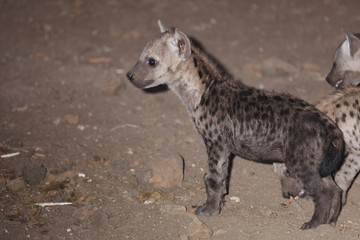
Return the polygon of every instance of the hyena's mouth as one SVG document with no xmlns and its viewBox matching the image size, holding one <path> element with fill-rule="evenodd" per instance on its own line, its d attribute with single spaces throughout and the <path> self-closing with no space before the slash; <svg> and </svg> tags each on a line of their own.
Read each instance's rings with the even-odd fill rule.
<svg viewBox="0 0 360 240">
<path fill-rule="evenodd" d="M 153 80 L 146 80 L 138 81 L 134 80 L 130 82 L 132 83 L 132 84 L 138 88 L 143 89 L 145 89 L 151 86 L 155 81 Z"/>
<path fill-rule="evenodd" d="M 341 78 L 340 80 L 339 80 L 335 83 L 335 87 L 338 88 L 341 84 L 343 81 Z"/>
</svg>

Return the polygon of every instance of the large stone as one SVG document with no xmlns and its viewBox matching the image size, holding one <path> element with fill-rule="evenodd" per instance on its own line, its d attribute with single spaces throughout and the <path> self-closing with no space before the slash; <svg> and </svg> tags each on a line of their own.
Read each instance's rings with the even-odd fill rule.
<svg viewBox="0 0 360 240">
<path fill-rule="evenodd" d="M 35 185 L 39 184 L 41 180 L 42 180 L 45 178 L 47 171 L 47 169 L 42 164 L 36 165 L 38 164 L 30 164 L 26 166 L 25 166 L 23 170 L 23 175 L 27 183 L 32 186 Z"/>
<path fill-rule="evenodd" d="M 170 188 L 177 187 L 181 186 L 183 179 L 184 164 L 183 159 L 180 155 L 173 153 L 168 152 L 164 152 L 155 157 L 155 160 L 151 161 L 152 176 L 149 180 L 149 183 L 153 184 L 156 188 Z"/>
</svg>

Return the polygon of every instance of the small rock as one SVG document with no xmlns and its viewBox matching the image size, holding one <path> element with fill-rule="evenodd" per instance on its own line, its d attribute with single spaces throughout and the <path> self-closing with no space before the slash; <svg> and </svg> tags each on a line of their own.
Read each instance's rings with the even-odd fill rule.
<svg viewBox="0 0 360 240">
<path fill-rule="evenodd" d="M 85 206 L 78 209 L 72 214 L 75 219 L 74 225 L 79 225 L 84 228 L 100 228 L 104 226 L 108 223 L 108 216 L 103 212 L 97 208 L 93 206 Z"/>
<path fill-rule="evenodd" d="M 77 130 L 82 131 L 84 131 L 86 127 L 87 126 L 82 125 L 78 125 L 77 128 Z"/>
<path fill-rule="evenodd" d="M 26 184 L 23 178 L 17 178 L 12 180 L 11 180 L 6 183 L 6 185 L 9 190 L 9 191 L 13 192 L 17 192 L 25 188 Z"/>
<path fill-rule="evenodd" d="M 238 203 L 240 202 L 240 198 L 235 196 L 233 196 L 229 198 L 231 199 L 229 200 L 236 201 L 234 202 Z"/>
<path fill-rule="evenodd" d="M 211 237 L 213 233 L 211 229 L 203 223 L 197 218 L 193 218 L 195 219 L 189 224 L 188 228 L 187 233 L 189 237 L 197 239 Z"/>
<path fill-rule="evenodd" d="M 72 124 L 70 125 L 75 125 L 79 123 L 79 117 L 78 115 L 70 114 L 66 114 L 64 117 L 67 123 Z"/>
<path fill-rule="evenodd" d="M 47 169 L 42 165 L 30 164 L 23 169 L 23 175 L 27 183 L 32 186 L 35 185 L 39 184 L 41 180 L 42 180 L 45 178 L 47 171 Z"/>
<path fill-rule="evenodd" d="M 153 162 L 151 163 L 151 167 L 153 172 L 153 176 L 149 179 L 149 183 L 155 184 L 154 186 L 159 188 L 163 187 L 164 188 L 168 188 L 177 187 L 181 185 L 183 178 L 183 173 L 184 165 L 182 157 L 176 154 L 171 153 L 167 152 L 161 154 L 157 156 Z"/>
<path fill-rule="evenodd" d="M 145 206 L 146 205 L 152 204 L 156 202 L 156 199 L 154 198 L 150 198 L 144 201 Z"/>
</svg>

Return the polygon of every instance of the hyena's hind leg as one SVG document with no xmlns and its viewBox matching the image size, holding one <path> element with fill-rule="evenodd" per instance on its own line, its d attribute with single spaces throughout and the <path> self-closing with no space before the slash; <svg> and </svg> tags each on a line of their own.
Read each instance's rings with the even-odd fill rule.
<svg viewBox="0 0 360 240">
<path fill-rule="evenodd" d="M 224 149 L 219 146 L 213 146 L 208 148 L 208 170 L 204 176 L 205 188 L 206 186 L 207 199 L 205 203 L 201 206 L 196 209 L 195 214 L 199 215 L 210 216 L 214 216 L 219 214 L 224 203 L 224 198 L 227 193 L 228 189 L 229 164 L 230 162 L 230 154 L 225 151 L 219 151 Z"/>
<path fill-rule="evenodd" d="M 307 179 L 302 179 L 305 188 L 313 199 L 315 204 L 315 209 L 312 218 L 309 222 L 304 223 L 300 230 L 303 230 L 313 228 L 315 228 L 321 224 L 328 224 L 335 225 L 341 209 L 341 197 L 342 191 L 335 183 L 331 176 L 326 177 L 322 178 L 318 175 L 314 174 L 313 176 Z"/>
<path fill-rule="evenodd" d="M 335 176 L 335 181 L 339 187 L 343 190 L 342 197 L 342 205 L 345 205 L 347 200 L 347 193 L 360 169 L 359 170 L 360 164 L 360 153 L 354 153 L 356 152 L 350 150 L 347 155 L 343 165 L 342 165 L 338 171 Z"/>
<path fill-rule="evenodd" d="M 324 181 L 329 188 L 334 190 L 333 193 L 334 194 L 332 198 L 331 196 L 331 206 L 329 214 L 329 223 L 331 226 L 335 226 L 337 221 L 337 219 L 341 210 L 342 204 L 341 206 L 340 200 L 343 192 L 341 188 L 335 183 L 331 175 L 327 177 L 323 178 Z"/>
</svg>

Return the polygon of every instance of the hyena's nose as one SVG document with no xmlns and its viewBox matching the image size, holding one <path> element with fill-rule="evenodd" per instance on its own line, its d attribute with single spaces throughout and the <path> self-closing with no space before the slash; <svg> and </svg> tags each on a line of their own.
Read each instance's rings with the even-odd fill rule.
<svg viewBox="0 0 360 240">
<path fill-rule="evenodd" d="M 327 75 L 326 80 L 329 84 L 330 83 L 330 79 Z"/>
<path fill-rule="evenodd" d="M 127 72 L 126 74 L 127 78 L 131 81 L 133 80 L 134 74 L 131 72 Z"/>
</svg>

